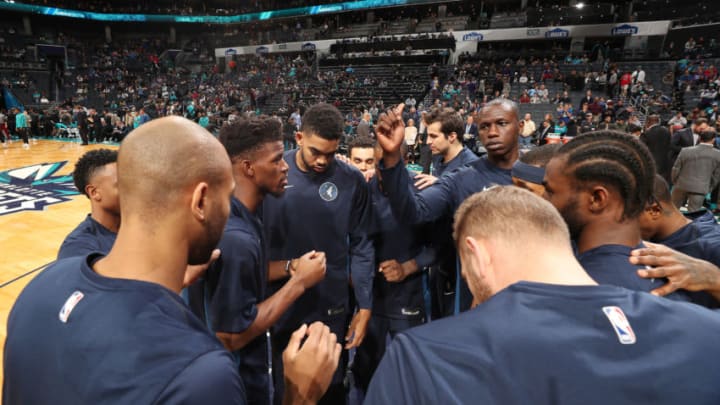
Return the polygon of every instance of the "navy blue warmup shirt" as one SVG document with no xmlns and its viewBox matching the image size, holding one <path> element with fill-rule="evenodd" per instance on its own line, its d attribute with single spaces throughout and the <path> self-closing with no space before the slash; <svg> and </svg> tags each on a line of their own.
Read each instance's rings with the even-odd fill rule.
<svg viewBox="0 0 720 405">
<path fill-rule="evenodd" d="M 267 281 L 267 264 L 262 225 L 258 217 L 249 211 L 234 195 L 231 199 L 231 211 L 221 240 L 218 247 L 221 251 L 221 256 L 208 270 L 204 279 L 190 288 L 194 290 L 201 289 L 201 294 L 190 293 L 191 306 L 196 313 L 204 319 L 212 331 L 238 334 L 246 331 L 255 320 L 258 312 L 257 305 L 266 299 Z M 262 333 L 241 349 L 233 353 L 248 395 L 248 403 L 267 404 L 270 400 L 270 381 L 268 356 L 269 348 L 266 333 Z M 197 297 L 203 297 L 203 305 L 198 305 L 192 302 Z"/>
<path fill-rule="evenodd" d="M 433 222 L 431 226 L 435 230 L 432 234 L 433 247 L 437 254 L 436 263 L 443 270 L 453 276 L 446 281 L 451 281 L 455 279 L 454 283 L 456 288 L 455 310 L 458 311 L 469 309 L 472 301 L 472 297 L 465 281 L 459 276 L 460 272 L 455 245 L 452 235 L 453 223 L 453 216 L 451 215 L 439 219 Z M 480 158 L 466 147 L 463 147 L 458 155 L 446 164 L 443 163 L 442 156 L 436 156 L 433 161 L 432 174 L 439 178 L 450 175 L 464 166 L 478 160 Z M 438 283 L 444 283 L 444 281 L 437 280 Z"/>
<path fill-rule="evenodd" d="M 111 249 L 115 241 L 117 234 L 109 230 L 95 220 L 88 214 L 85 220 L 78 225 L 71 233 L 67 235 L 60 248 L 57 259 L 61 259 L 79 256 L 86 256 L 91 253 L 100 253 L 107 254 Z"/>
<path fill-rule="evenodd" d="M 460 204 L 468 197 L 494 185 L 512 185 L 511 170 L 501 169 L 491 163 L 484 157 L 475 161 L 441 178 L 434 184 L 416 194 L 408 180 L 409 175 L 402 162 L 389 169 L 381 169 L 383 187 L 388 196 L 393 211 L 401 223 L 416 224 L 433 221 L 443 217 L 452 218 Z"/>
<path fill-rule="evenodd" d="M 713 263 L 716 266 L 720 267 L 720 228 L 711 212 L 705 210 L 694 213 L 686 214 L 686 216 L 693 221 L 672 234 L 665 239 L 657 242 L 687 255 Z M 693 302 L 706 306 L 716 308 L 719 304 L 717 300 L 709 294 L 704 292 L 688 292 Z"/>
<path fill-rule="evenodd" d="M 432 164 L 432 175 L 439 178 L 444 174 L 449 173 L 479 159 L 477 155 L 476 155 L 466 147 L 463 147 L 458 155 L 446 164 L 443 161 L 443 157 L 439 155 L 433 157 Z"/>
<path fill-rule="evenodd" d="M 637 271 L 646 267 L 629 263 L 630 252 L 635 249 L 644 248 L 645 244 L 641 244 L 633 248 L 621 245 L 602 245 L 577 255 L 577 259 L 589 276 L 599 284 L 613 285 L 626 288 L 631 290 L 649 292 L 666 284 L 667 278 L 649 279 L 639 277 Z M 690 301 L 687 291 L 677 291 L 664 297 L 680 301 Z"/>
<path fill-rule="evenodd" d="M 103 277 L 89 267 L 100 255 L 59 260 L 32 280 L 20 295 L 10 314 L 4 356 L 3 405 L 15 405 L 63 403 L 68 404 L 245 404 L 245 397 L 243 386 L 231 357 L 197 317 L 188 308 L 177 294 L 157 284 L 135 280 Z"/>
<path fill-rule="evenodd" d="M 720 266 L 720 227 L 711 212 L 706 210 L 685 215 L 693 221 L 674 233 L 664 240 L 658 242 L 671 248 L 677 250 L 690 256 L 711 262 L 717 266 Z"/>
<path fill-rule="evenodd" d="M 716 343 L 720 330 L 720 316 L 700 306 L 676 302 L 613 286 L 564 286 L 525 282 L 519 282 L 505 289 L 477 307 L 454 317 L 441 319 L 396 335 L 375 374 L 365 400 L 365 404 L 497 404 L 508 405 L 545 404 L 551 405 L 599 404 L 720 404 L 720 362 L 720 346 Z"/>
<path fill-rule="evenodd" d="M 438 220 L 446 220 L 445 226 L 439 225 L 440 232 L 447 233 L 451 238 L 451 227 L 446 224 L 451 223 L 456 210 L 465 199 L 473 194 L 495 185 L 512 185 L 511 170 L 502 169 L 489 162 L 488 158 L 483 158 L 474 161 L 441 177 L 435 184 L 417 193 L 412 185 L 408 181 L 408 174 L 402 162 L 389 169 L 381 169 L 383 187 L 388 196 L 393 212 L 400 223 L 411 224 L 425 223 Z M 442 255 L 441 260 L 445 268 L 456 268 L 456 295 L 455 312 L 469 308 L 472 298 L 465 282 L 460 276 L 459 265 L 453 266 L 452 261 L 455 255 Z M 443 246 L 439 246 L 439 250 L 443 250 Z"/>
<path fill-rule="evenodd" d="M 372 287 L 374 268 L 372 245 L 367 235 L 370 205 L 367 185 L 359 170 L 335 159 L 325 173 L 303 172 L 297 167 L 296 158 L 297 149 L 285 152 L 284 159 L 289 164 L 288 187 L 281 198 L 265 197 L 263 208 L 263 220 L 269 245 L 269 261 L 295 259 L 312 250 L 326 252 L 326 275 L 322 281 L 307 291 L 293 304 L 276 325 L 276 330 L 288 332 L 293 331 L 302 324 L 320 320 L 329 323 L 333 332 L 344 337 L 345 319 L 349 319 L 351 307 L 349 302 L 350 276 L 359 309 L 370 309 L 372 302 Z M 271 284 L 273 292 L 284 284 L 285 280 Z"/>
<path fill-rule="evenodd" d="M 424 313 L 423 280 L 422 269 L 426 267 L 431 263 L 433 255 L 423 249 L 416 227 L 399 223 L 395 220 L 387 198 L 381 190 L 376 177 L 369 182 L 372 204 L 373 224 L 372 228 L 377 268 L 381 262 L 388 260 L 395 260 L 402 264 L 408 260 L 415 259 L 419 270 L 401 282 L 397 283 L 387 282 L 383 275 L 378 275 L 374 278 L 373 289 L 373 315 L 399 319 L 414 317 L 422 317 Z"/>
</svg>

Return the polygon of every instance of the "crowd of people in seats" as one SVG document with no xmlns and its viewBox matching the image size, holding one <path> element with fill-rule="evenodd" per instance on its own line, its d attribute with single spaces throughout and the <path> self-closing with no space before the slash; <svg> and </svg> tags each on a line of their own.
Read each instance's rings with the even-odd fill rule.
<svg viewBox="0 0 720 405">
<path fill-rule="evenodd" d="M 30 109 L 28 134 L 32 136 L 80 136 L 83 142 L 90 141 L 119 141 L 132 129 L 150 119 L 170 115 L 180 115 L 193 120 L 216 134 L 223 123 L 243 115 L 271 113 L 287 125 L 291 114 L 301 114 L 310 104 L 328 102 L 345 111 L 345 133 L 351 137 L 357 135 L 357 127 L 364 121 L 372 128 L 384 106 L 411 100 L 408 111 L 416 128 L 421 129 L 421 114 L 433 107 L 452 107 L 465 118 L 477 115 L 483 105 L 496 98 L 510 99 L 520 104 L 555 104 L 555 111 L 530 117 L 534 131 L 525 130 L 522 138 L 525 145 L 546 143 L 549 133 L 570 139 L 578 134 L 601 128 L 619 129 L 638 134 L 648 114 L 658 114 L 673 132 L 683 120 L 674 114 L 682 113 L 685 122 L 706 116 L 713 123 L 717 122 L 718 76 L 714 63 L 698 59 L 680 59 L 677 64 L 676 85 L 680 88 L 693 88 L 700 92 L 700 102 L 684 111 L 678 111 L 671 98 L 655 89 L 641 66 L 606 62 L 599 64 L 569 57 L 562 61 L 552 58 L 543 59 L 532 57 L 486 63 L 469 54 L 462 56 L 447 80 L 439 80 L 437 67 L 428 70 L 428 77 L 407 75 L 402 79 L 416 94 L 426 89 L 429 94 L 425 101 L 396 92 L 390 101 L 376 95 L 377 89 L 387 86 L 387 81 L 355 74 L 352 66 L 319 70 L 313 69 L 311 56 L 303 53 L 241 56 L 221 67 L 209 63 L 199 72 L 191 72 L 166 55 L 168 44 L 161 40 L 127 42 L 120 44 L 90 43 L 81 47 L 79 39 L 64 34 L 58 39 L 72 49 L 78 68 L 64 84 L 69 96 L 64 104 Z M 2 82 L 11 88 L 30 87 L 40 100 L 48 101 L 38 90 L 33 78 L 22 75 L 11 80 L 4 78 Z M 8 135 L 22 136 L 15 128 L 15 111 L 4 111 Z M 480 152 L 476 136 L 468 142 L 475 152 Z M 580 90 L 586 94 L 579 102 L 572 99 Z M 413 144 L 415 152 L 419 156 L 422 143 Z M 90 117 L 90 122 L 77 121 L 79 109 L 81 118 Z M 299 120 L 295 119 L 293 124 L 297 130 Z M 349 100 L 366 100 L 358 104 Z"/>
<path fill-rule="evenodd" d="M 77 137 L 81 143 L 115 141 L 120 149 L 89 149 L 76 163 L 72 181 L 89 204 L 89 214 L 58 246 L 57 261 L 40 271 L 19 296 L 9 316 L 3 366 L 3 403 L 334 404 L 557 404 L 719 404 L 720 350 L 714 339 L 720 328 L 720 226 L 717 221 L 720 160 L 717 70 L 693 53 L 679 61 L 675 87 L 702 91 L 698 105 L 683 109 L 654 88 L 641 64 L 590 61 L 583 55 L 544 59 L 533 57 L 489 62 L 464 54 L 445 80 L 438 65 L 429 66 L 425 76 L 407 76 L 399 82 L 428 89 L 425 100 L 405 90 L 384 101 L 375 90 L 389 85 L 384 79 L 360 74 L 351 66 L 317 70 L 309 53 L 241 56 L 194 71 L 167 53 L 169 45 L 159 39 L 107 45 L 64 37 L 78 66 L 63 85 L 73 92 L 59 105 L 0 111 L 0 134 L 5 148 L 16 135 L 29 150 L 34 136 Z M 106 12 L 110 6 L 87 0 L 77 6 Z M 520 112 L 531 104 L 549 107 L 545 115 Z M 242 2 L 239 10 L 254 10 L 260 3 Z M 143 12 L 149 2 L 126 10 Z M 204 60 L 202 50 L 186 56 Z"/>
<path fill-rule="evenodd" d="M 142 118 L 122 142 L 118 152 L 100 149 L 87 152 L 76 164 L 75 184 L 90 201 L 90 214 L 60 245 L 58 261 L 39 274 L 21 295 L 10 314 L 5 352 L 3 403 L 16 404 L 62 399 L 70 402 L 257 403 L 434 403 L 449 398 L 458 403 L 572 403 L 584 401 L 631 403 L 649 398 L 658 403 L 712 403 L 720 398 L 712 332 L 720 327 L 715 310 L 720 298 L 720 229 L 704 198 L 720 183 L 720 151 L 715 149 L 716 130 L 702 117 L 671 133 L 655 114 L 639 128 L 619 126 L 634 113 L 624 106 L 604 106 L 614 122 L 595 125 L 589 106 L 597 103 L 591 90 L 578 104 L 588 118 L 571 141 L 539 146 L 523 139 L 533 117 L 521 116 L 517 103 L 499 96 L 467 112 L 439 102 L 419 112 L 417 99 L 365 113 L 345 157 L 337 156 L 348 119 L 334 105 L 322 102 L 291 113 L 293 127 L 270 115 L 241 114 L 221 124 L 217 136 L 187 117 Z M 430 149 L 429 167 L 414 164 L 410 142 Z M 573 105 L 568 99 L 552 118 L 564 123 Z M 96 115 L 74 108 L 81 121 Z M 484 156 L 472 152 L 472 142 L 483 146 Z M 658 376 L 656 364 L 671 365 Z M 676 384 L 694 388 L 679 393 Z"/>
</svg>

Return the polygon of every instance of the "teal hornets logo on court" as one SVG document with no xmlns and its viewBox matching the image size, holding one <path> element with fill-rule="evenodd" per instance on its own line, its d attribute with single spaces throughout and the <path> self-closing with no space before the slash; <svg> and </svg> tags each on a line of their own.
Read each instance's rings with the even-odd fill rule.
<svg viewBox="0 0 720 405">
<path fill-rule="evenodd" d="M 337 198 L 338 194 L 338 188 L 334 183 L 330 182 L 325 182 L 320 186 L 319 191 L 319 195 L 323 200 L 328 202 L 333 201 Z"/>
<path fill-rule="evenodd" d="M 72 175 L 52 176 L 68 163 L 68 161 L 52 163 L 43 163 L 0 172 L 0 215 L 4 215 L 22 211 L 43 210 L 47 206 L 71 200 L 72 196 L 79 194 L 73 183 Z"/>
</svg>

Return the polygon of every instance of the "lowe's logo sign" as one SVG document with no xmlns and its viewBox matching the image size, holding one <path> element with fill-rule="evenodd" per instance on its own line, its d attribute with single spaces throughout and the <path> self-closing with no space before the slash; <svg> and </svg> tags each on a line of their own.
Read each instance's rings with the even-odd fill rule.
<svg viewBox="0 0 720 405">
<path fill-rule="evenodd" d="M 611 31 L 611 35 L 636 35 L 638 32 L 638 27 L 636 26 L 631 25 L 627 24 L 625 24 L 618 26 L 614 27 Z"/>
<path fill-rule="evenodd" d="M 462 40 L 465 41 L 482 41 L 484 37 L 481 33 L 477 32 L 473 32 L 463 35 Z"/>
<path fill-rule="evenodd" d="M 561 29 L 562 28 L 557 28 L 546 32 L 545 35 L 546 38 L 565 38 L 569 37 L 569 30 Z"/>
</svg>

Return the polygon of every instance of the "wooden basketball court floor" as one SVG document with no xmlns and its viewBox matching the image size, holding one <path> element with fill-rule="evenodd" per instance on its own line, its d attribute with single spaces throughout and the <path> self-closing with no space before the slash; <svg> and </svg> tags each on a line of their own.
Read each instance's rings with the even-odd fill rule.
<svg viewBox="0 0 720 405">
<path fill-rule="evenodd" d="M 0 148 L 0 343 L 4 349 L 8 315 L 17 297 L 30 280 L 44 267 L 55 260 L 60 244 L 68 233 L 83 220 L 90 210 L 90 203 L 84 195 L 68 195 L 77 190 L 70 184 L 72 180 L 64 176 L 70 175 L 78 158 L 87 151 L 100 148 L 117 149 L 117 146 L 101 144 L 81 146 L 78 141 L 38 140 L 28 150 L 22 149 L 22 142 L 15 140 L 5 149 Z M 2 357 L 0 357 L 0 383 L 2 378 Z M 19 177 L 26 177 L 24 182 Z"/>
</svg>

